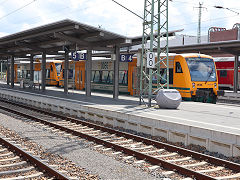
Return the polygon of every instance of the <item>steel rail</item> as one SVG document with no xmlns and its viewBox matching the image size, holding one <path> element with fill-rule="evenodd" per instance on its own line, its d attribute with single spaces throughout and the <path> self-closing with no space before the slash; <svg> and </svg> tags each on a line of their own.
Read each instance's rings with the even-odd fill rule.
<svg viewBox="0 0 240 180">
<path fill-rule="evenodd" d="M 119 131 L 89 122 L 75 118 L 63 115 L 58 114 L 45 110 L 39 109 L 35 107 L 29 106 L 24 104 L 20 104 L 15 102 L 4 101 L 7 103 L 11 103 L 14 105 L 22 106 L 22 107 L 30 109 L 35 111 L 53 116 L 73 122 L 73 123 L 85 125 L 95 129 L 100 130 L 128 138 L 132 139 L 136 141 L 142 142 L 148 145 L 153 145 L 158 148 L 163 148 L 171 152 L 177 152 L 182 155 L 187 156 L 193 157 L 194 159 L 199 160 L 205 161 L 215 165 L 222 166 L 237 172 L 240 172 L 240 164 L 225 160 L 211 156 L 207 155 L 194 151 L 179 147 L 165 143 L 146 138 L 128 133 Z"/>
<path fill-rule="evenodd" d="M 199 179 L 212 180 L 216 178 L 185 168 L 166 161 L 144 154 L 140 152 L 135 151 L 107 141 L 82 133 L 62 126 L 36 117 L 19 111 L 7 108 L 1 105 L 0 104 L 0 108 L 1 108 L 9 112 L 20 115 L 25 117 L 42 123 L 61 130 L 83 138 L 92 141 L 96 142 L 97 144 L 101 144 L 105 146 L 106 147 L 114 149 L 114 150 L 123 152 L 126 154 L 134 156 L 138 159 L 143 159 L 151 163 L 151 164 L 158 165 L 166 169 L 176 171 L 184 176 L 193 177 L 197 179 Z"/>
<path fill-rule="evenodd" d="M 13 144 L 4 139 L 5 138 L 0 137 L 0 143 L 6 147 L 7 147 L 13 152 L 25 160 L 29 162 L 35 166 L 36 167 L 43 171 L 49 175 L 55 178 L 60 179 L 67 180 L 70 179 L 66 176 L 57 171 L 49 166 L 45 163 L 39 160 L 30 154 L 20 148 L 19 148 Z"/>
</svg>

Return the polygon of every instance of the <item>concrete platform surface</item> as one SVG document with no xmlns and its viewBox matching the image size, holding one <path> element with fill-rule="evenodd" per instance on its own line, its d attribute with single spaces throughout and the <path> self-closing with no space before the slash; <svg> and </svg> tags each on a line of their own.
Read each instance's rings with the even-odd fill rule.
<svg viewBox="0 0 240 180">
<path fill-rule="evenodd" d="M 204 146 L 209 150 L 218 152 L 228 156 L 240 156 L 240 105 L 214 104 L 191 102 L 182 102 L 177 110 L 169 109 L 160 109 L 156 106 L 148 108 L 144 105 L 138 105 L 139 101 L 138 97 L 124 96 L 119 96 L 119 100 L 114 100 L 111 94 L 93 93 L 91 97 L 86 97 L 84 91 L 69 90 L 69 94 L 67 95 L 63 93 L 63 89 L 54 87 L 47 87 L 47 89 L 44 93 L 37 90 L 33 91 L 29 89 L 20 89 L 16 87 L 12 89 L 7 88 L 5 84 L 0 84 L 0 97 L 9 98 L 18 101 L 23 101 L 26 103 L 45 108 L 51 108 L 52 110 L 61 111 L 83 117 L 109 124 L 157 136 L 161 136 L 166 138 L 170 141 L 177 142 L 182 142 L 186 145 L 191 144 L 196 144 Z"/>
</svg>

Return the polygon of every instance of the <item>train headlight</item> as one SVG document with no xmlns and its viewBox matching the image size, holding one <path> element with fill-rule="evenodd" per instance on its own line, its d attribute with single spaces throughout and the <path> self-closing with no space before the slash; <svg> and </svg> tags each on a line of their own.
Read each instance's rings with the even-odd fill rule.
<svg viewBox="0 0 240 180">
<path fill-rule="evenodd" d="M 214 83 L 214 87 L 217 88 L 217 83 Z"/>
<path fill-rule="evenodd" d="M 192 88 L 195 88 L 195 83 L 192 83 Z"/>
</svg>

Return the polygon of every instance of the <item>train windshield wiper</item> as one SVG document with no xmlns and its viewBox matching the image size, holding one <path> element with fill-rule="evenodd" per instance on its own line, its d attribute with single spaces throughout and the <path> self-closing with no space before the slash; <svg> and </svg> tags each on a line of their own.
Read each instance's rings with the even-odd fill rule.
<svg viewBox="0 0 240 180">
<path fill-rule="evenodd" d="M 205 84 L 206 84 L 213 73 L 213 69 L 212 66 L 208 77 L 206 81 L 205 80 Z"/>
</svg>

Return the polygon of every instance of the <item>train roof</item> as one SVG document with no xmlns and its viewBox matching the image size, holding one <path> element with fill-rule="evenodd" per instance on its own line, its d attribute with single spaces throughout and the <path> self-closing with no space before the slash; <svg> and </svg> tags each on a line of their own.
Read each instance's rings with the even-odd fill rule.
<svg viewBox="0 0 240 180">
<path fill-rule="evenodd" d="M 235 57 L 214 57 L 214 61 L 216 62 L 220 62 L 231 61 L 235 61 Z"/>
</svg>

